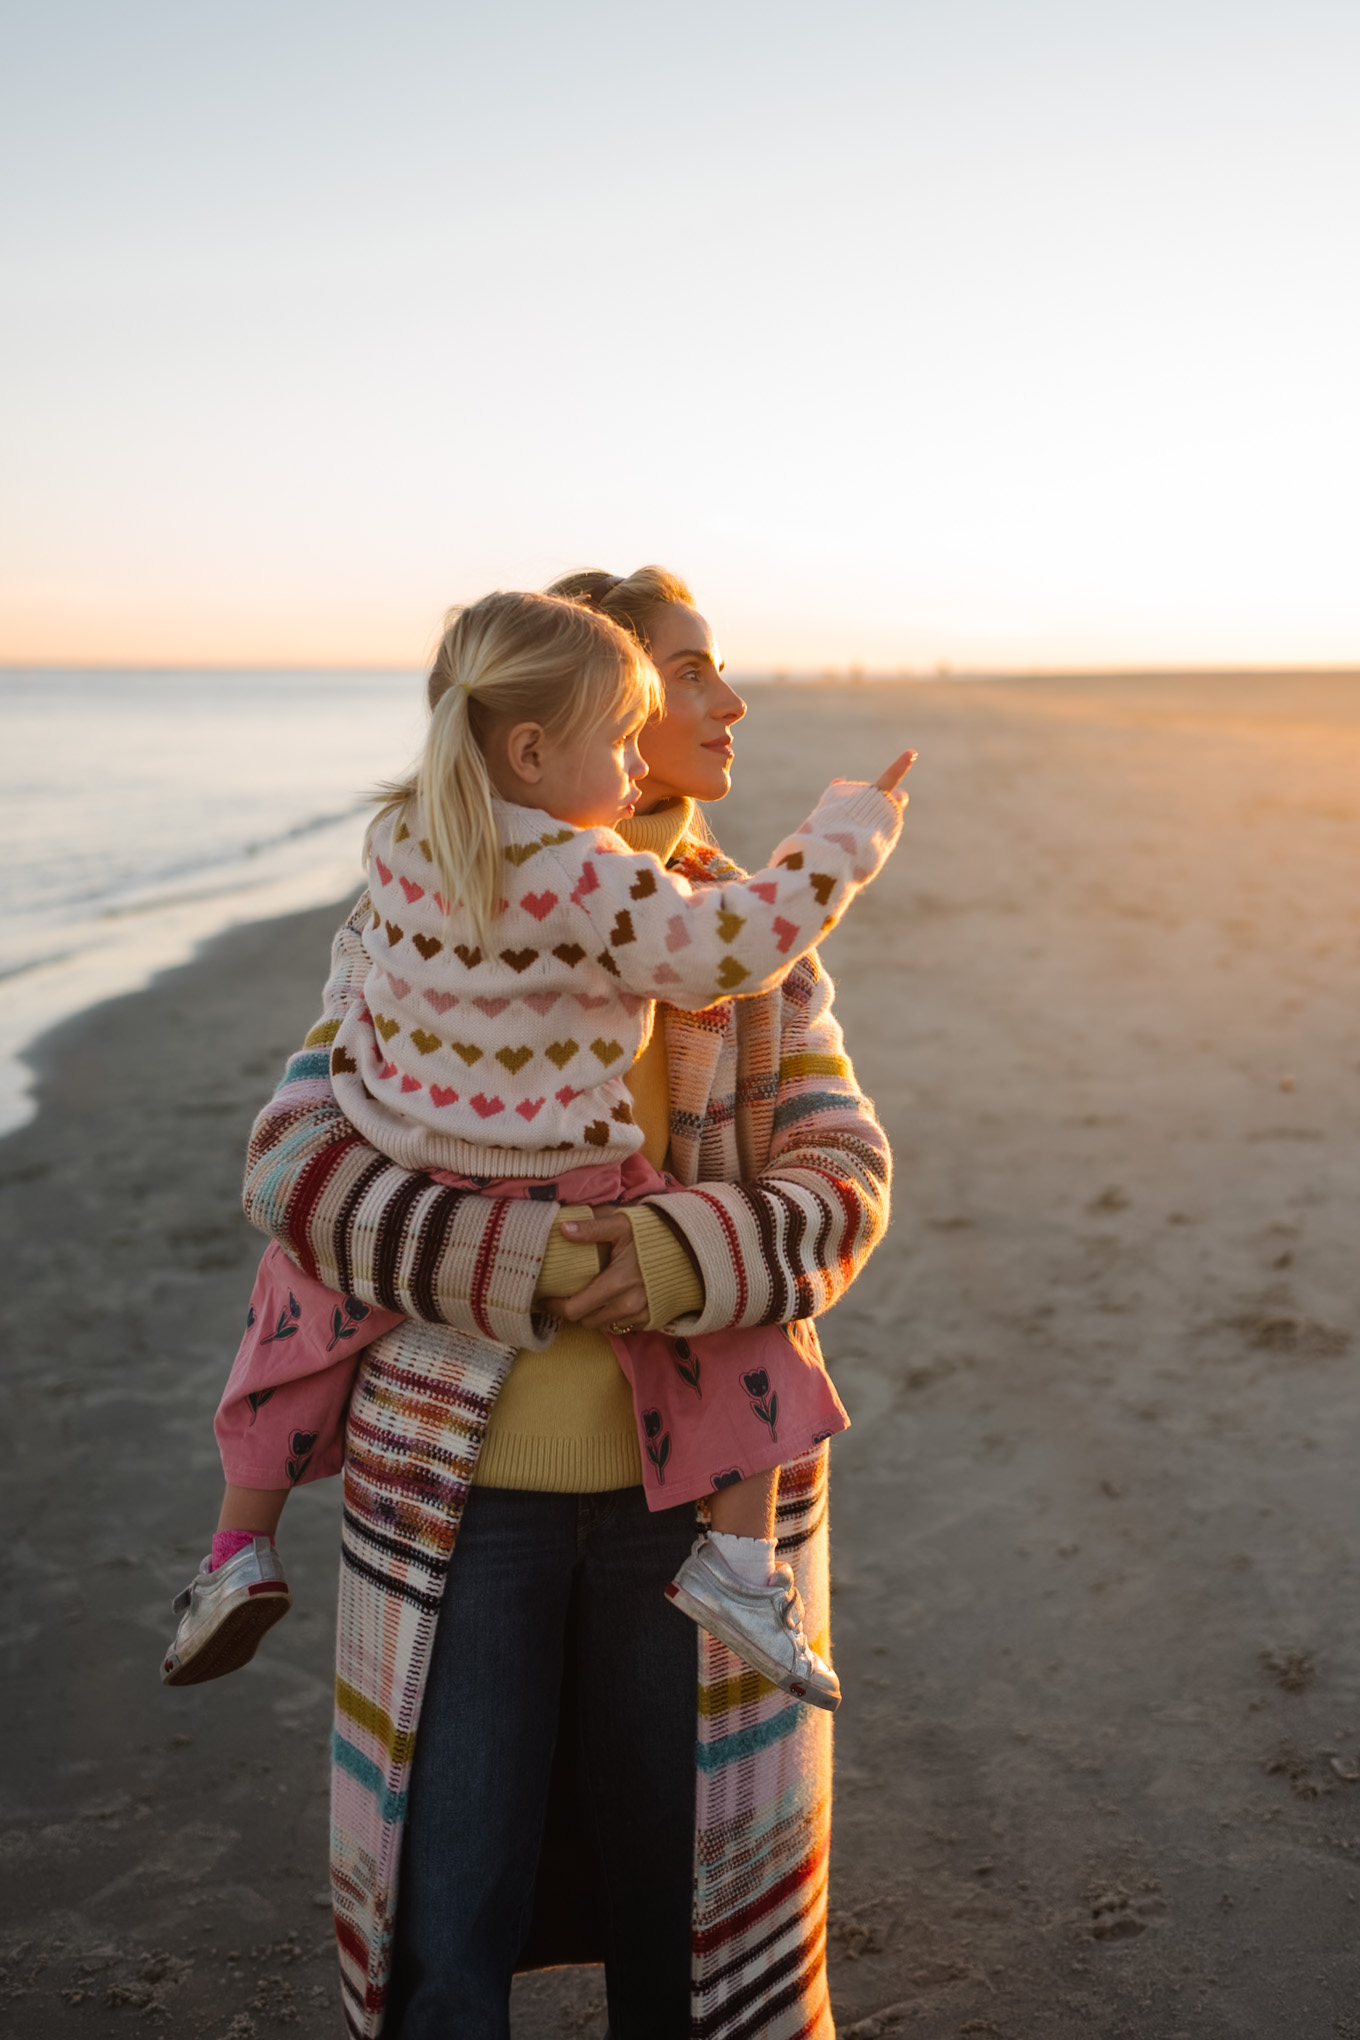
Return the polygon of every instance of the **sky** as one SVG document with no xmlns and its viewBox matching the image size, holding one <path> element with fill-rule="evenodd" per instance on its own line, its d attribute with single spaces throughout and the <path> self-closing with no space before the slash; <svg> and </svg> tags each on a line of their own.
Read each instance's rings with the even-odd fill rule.
<svg viewBox="0 0 1360 2040">
<path fill-rule="evenodd" d="M 1331 0 L 686 0 L 556 0 L 365 0 L 0 2 L 0 662 L 419 664 L 446 605 L 590 564 L 621 572 L 655 559 L 688 576 L 736 668 L 916 670 L 1100 665 L 1360 662 L 1355 492 L 1360 466 L 1360 277 L 1354 213 L 1360 184 L 1360 8 Z"/>
</svg>

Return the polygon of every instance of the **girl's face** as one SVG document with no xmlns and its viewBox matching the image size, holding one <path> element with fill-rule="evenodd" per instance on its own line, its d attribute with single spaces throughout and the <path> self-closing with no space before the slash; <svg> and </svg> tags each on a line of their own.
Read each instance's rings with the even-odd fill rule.
<svg viewBox="0 0 1360 2040">
<path fill-rule="evenodd" d="M 733 752 L 730 727 L 744 716 L 747 706 L 723 677 L 723 663 L 708 622 L 693 609 L 670 603 L 649 620 L 652 659 L 663 682 L 665 698 L 664 716 L 645 725 L 638 742 L 648 772 L 639 804 L 644 813 L 684 795 L 702 801 L 720 800 L 728 793 Z"/>
<path fill-rule="evenodd" d="M 532 804 L 543 808 L 552 815 L 577 827 L 611 826 L 634 812 L 647 768 L 640 755 L 638 740 L 642 725 L 637 711 L 631 709 L 615 715 L 566 746 L 544 743 L 540 754 L 542 765 Z"/>
</svg>

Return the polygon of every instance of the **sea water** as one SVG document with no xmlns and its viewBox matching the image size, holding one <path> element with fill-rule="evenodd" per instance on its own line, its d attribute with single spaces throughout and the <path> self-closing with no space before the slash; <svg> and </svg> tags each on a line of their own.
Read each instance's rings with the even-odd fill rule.
<svg viewBox="0 0 1360 2040">
<path fill-rule="evenodd" d="M 34 1110 L 24 1050 L 54 1023 L 105 998 L 140 988 L 155 972 L 185 960 L 203 940 L 233 924 L 339 900 L 360 890 L 368 789 L 410 767 L 423 728 L 423 687 L 414 673 L 0 670 L 0 854 L 6 879 L 6 911 L 0 919 L 0 1135 L 23 1123 Z"/>
</svg>

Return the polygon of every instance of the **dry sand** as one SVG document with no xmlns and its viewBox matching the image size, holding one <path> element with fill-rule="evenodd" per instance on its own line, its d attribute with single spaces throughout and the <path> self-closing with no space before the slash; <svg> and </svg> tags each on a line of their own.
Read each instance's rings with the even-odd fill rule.
<svg viewBox="0 0 1360 2040">
<path fill-rule="evenodd" d="M 1360 2034 L 1360 1640 L 1357 1636 L 1356 1208 L 1360 1179 L 1360 681 L 1200 681 L 770 690 L 757 694 L 740 759 L 744 790 L 716 817 L 733 852 L 757 859 L 833 770 L 872 771 L 906 740 L 921 748 L 904 848 L 828 949 L 852 1053 L 894 1136 L 899 1181 L 893 1235 L 824 1330 L 855 1428 L 833 1451 L 836 1653 L 847 1696 L 839 1717 L 831 1975 L 841 2035 L 1320 2039 Z M 163 2006 L 165 2031 L 216 2037 L 338 2031 L 324 1894 L 325 1755 L 336 1498 L 333 1485 L 296 1497 L 285 1531 L 299 1610 L 240 1679 L 168 1696 L 155 1679 L 168 1602 L 204 1546 L 216 1483 L 208 1416 L 236 1338 L 257 1246 L 235 1211 L 241 1147 L 253 1109 L 314 1010 L 331 914 L 238 931 L 151 990 L 68 1025 L 44 1045 L 41 1117 L 0 1147 L 8 1280 L 2 2028 L 22 2037 L 120 2032 Z M 516 1990 L 515 2040 L 600 2033 L 598 1974 L 535 1978 Z M 263 1012 L 245 994 L 248 976 L 272 988 Z"/>
</svg>

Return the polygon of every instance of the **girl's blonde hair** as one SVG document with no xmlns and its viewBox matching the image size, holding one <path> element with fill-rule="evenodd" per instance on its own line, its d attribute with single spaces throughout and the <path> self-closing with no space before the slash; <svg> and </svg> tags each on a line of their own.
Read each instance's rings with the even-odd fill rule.
<svg viewBox="0 0 1360 2040">
<path fill-rule="evenodd" d="M 611 617 L 555 594 L 497 592 L 448 613 L 426 685 L 430 720 L 421 757 L 408 779 L 379 789 L 379 820 L 419 805 L 423 832 L 448 900 L 463 905 L 484 945 L 501 904 L 503 849 L 493 804 L 496 797 L 483 746 L 495 728 L 528 720 L 540 724 L 550 739 L 568 744 L 619 714 L 635 710 L 642 719 L 659 712 L 662 692 L 654 668 L 634 635 Z"/>
</svg>

